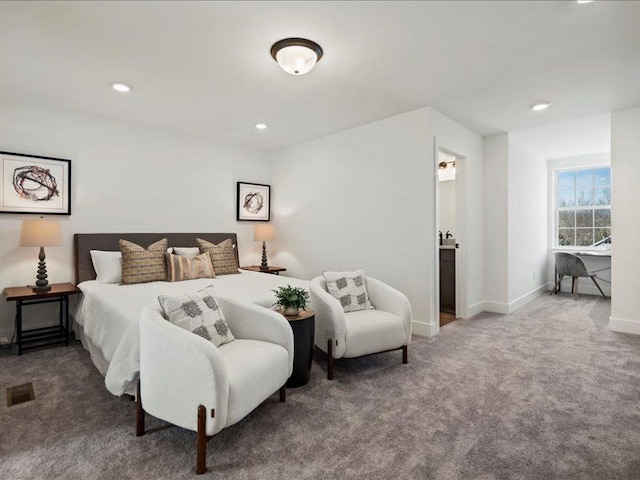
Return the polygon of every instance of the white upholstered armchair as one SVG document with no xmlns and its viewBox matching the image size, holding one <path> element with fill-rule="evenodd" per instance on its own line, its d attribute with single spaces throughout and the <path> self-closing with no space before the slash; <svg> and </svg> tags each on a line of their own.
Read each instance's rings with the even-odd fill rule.
<svg viewBox="0 0 640 480">
<path fill-rule="evenodd" d="M 364 279 L 369 299 L 374 309 L 356 311 L 345 313 L 339 300 L 328 293 L 325 278 L 315 277 L 310 283 L 310 295 L 315 314 L 315 344 L 327 354 L 327 375 L 329 380 L 333 380 L 334 370 L 334 359 L 351 358 L 401 349 L 403 353 L 403 363 L 408 363 L 408 345 L 411 339 L 412 323 L 412 316 L 410 303 L 404 294 L 377 279 L 365 276 Z"/>
<path fill-rule="evenodd" d="M 145 412 L 183 428 L 197 432 L 197 474 L 206 472 L 206 444 L 212 436 L 242 419 L 273 393 L 279 390 L 281 403 L 285 401 L 285 384 L 293 369 L 293 331 L 282 315 L 265 308 L 220 297 L 218 301 L 235 340 L 217 347 L 209 341 L 166 320 L 163 316 L 161 306 L 149 306 L 142 312 L 140 323 L 140 379 L 137 396 L 137 423 L 136 434 L 140 436 L 145 434 L 144 419 Z"/>
</svg>

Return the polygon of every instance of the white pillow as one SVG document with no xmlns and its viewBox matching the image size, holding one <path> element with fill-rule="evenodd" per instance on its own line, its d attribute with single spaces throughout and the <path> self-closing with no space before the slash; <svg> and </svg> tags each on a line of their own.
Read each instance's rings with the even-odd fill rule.
<svg viewBox="0 0 640 480">
<path fill-rule="evenodd" d="M 179 256 L 184 257 L 189 259 L 197 257 L 200 253 L 199 247 L 170 247 L 167 249 L 167 253 L 172 253 Z"/>
<path fill-rule="evenodd" d="M 122 256 L 120 251 L 109 251 L 89 250 L 96 275 L 96 281 L 104 283 L 120 283 L 122 279 Z"/>
<path fill-rule="evenodd" d="M 373 308 L 369 300 L 364 278 L 366 274 L 362 268 L 351 272 L 335 272 L 327 271 L 323 272 L 328 292 L 340 302 L 345 313 L 355 311 L 372 309 Z"/>
</svg>

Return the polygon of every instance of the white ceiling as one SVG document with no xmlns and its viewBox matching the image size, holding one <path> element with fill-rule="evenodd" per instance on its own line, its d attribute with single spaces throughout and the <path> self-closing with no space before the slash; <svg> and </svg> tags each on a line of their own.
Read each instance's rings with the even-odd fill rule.
<svg viewBox="0 0 640 480">
<path fill-rule="evenodd" d="M 598 1 L 582 6 L 573 1 L 553 2 L 532 1 L 400 2 L 0 2 L 0 94 L 42 104 L 110 116 L 204 136 L 220 142 L 264 150 L 275 149 L 429 105 L 483 135 L 487 135 L 640 105 L 640 1 Z M 326 55 L 311 73 L 298 77 L 285 74 L 270 57 L 269 50 L 274 41 L 291 36 L 307 37 L 321 44 Z M 115 79 L 132 84 L 131 94 L 115 94 L 108 85 Z M 531 112 L 528 106 L 537 99 L 546 99 L 554 103 L 546 112 Z M 252 125 L 267 122 L 269 129 L 257 132 Z"/>
</svg>

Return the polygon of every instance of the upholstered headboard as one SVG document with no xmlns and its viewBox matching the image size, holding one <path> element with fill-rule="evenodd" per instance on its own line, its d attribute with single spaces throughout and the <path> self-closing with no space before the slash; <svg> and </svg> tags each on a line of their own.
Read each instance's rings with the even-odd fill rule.
<svg viewBox="0 0 640 480">
<path fill-rule="evenodd" d="M 159 240 L 167 237 L 169 246 L 184 247 L 197 246 L 196 238 L 200 238 L 216 244 L 230 238 L 235 247 L 236 261 L 238 258 L 237 237 L 235 233 L 98 233 L 96 234 L 74 234 L 74 243 L 75 279 L 76 284 L 88 280 L 94 280 L 96 276 L 89 250 L 119 251 L 119 239 L 124 239 L 146 247 Z"/>
</svg>

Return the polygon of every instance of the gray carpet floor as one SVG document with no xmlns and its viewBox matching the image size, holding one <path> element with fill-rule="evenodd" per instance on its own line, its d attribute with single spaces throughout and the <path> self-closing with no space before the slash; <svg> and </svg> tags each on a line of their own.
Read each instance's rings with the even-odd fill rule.
<svg viewBox="0 0 640 480">
<path fill-rule="evenodd" d="M 325 355 L 316 351 L 310 384 L 290 391 L 284 405 L 274 395 L 240 423 L 219 433 L 208 445 L 209 472 L 201 478 L 230 479 L 322 479 L 345 478 L 380 479 L 640 479 L 640 337 L 609 332 L 607 325 L 611 302 L 596 296 L 581 296 L 577 302 L 567 294 L 551 297 L 544 295 L 510 316 L 486 314 L 447 325 L 434 339 L 415 337 L 409 349 L 409 365 L 402 365 L 400 351 L 336 363 L 336 380 L 326 381 Z M 0 406 L 0 477 L 4 479 L 172 479 L 195 478 L 195 434 L 150 418 L 146 426 L 157 430 L 140 438 L 134 437 L 135 403 L 109 394 L 87 353 L 77 343 L 70 347 L 58 347 L 17 356 L 0 355 L 0 388 L 33 381 L 37 400 L 11 407 Z"/>
</svg>

